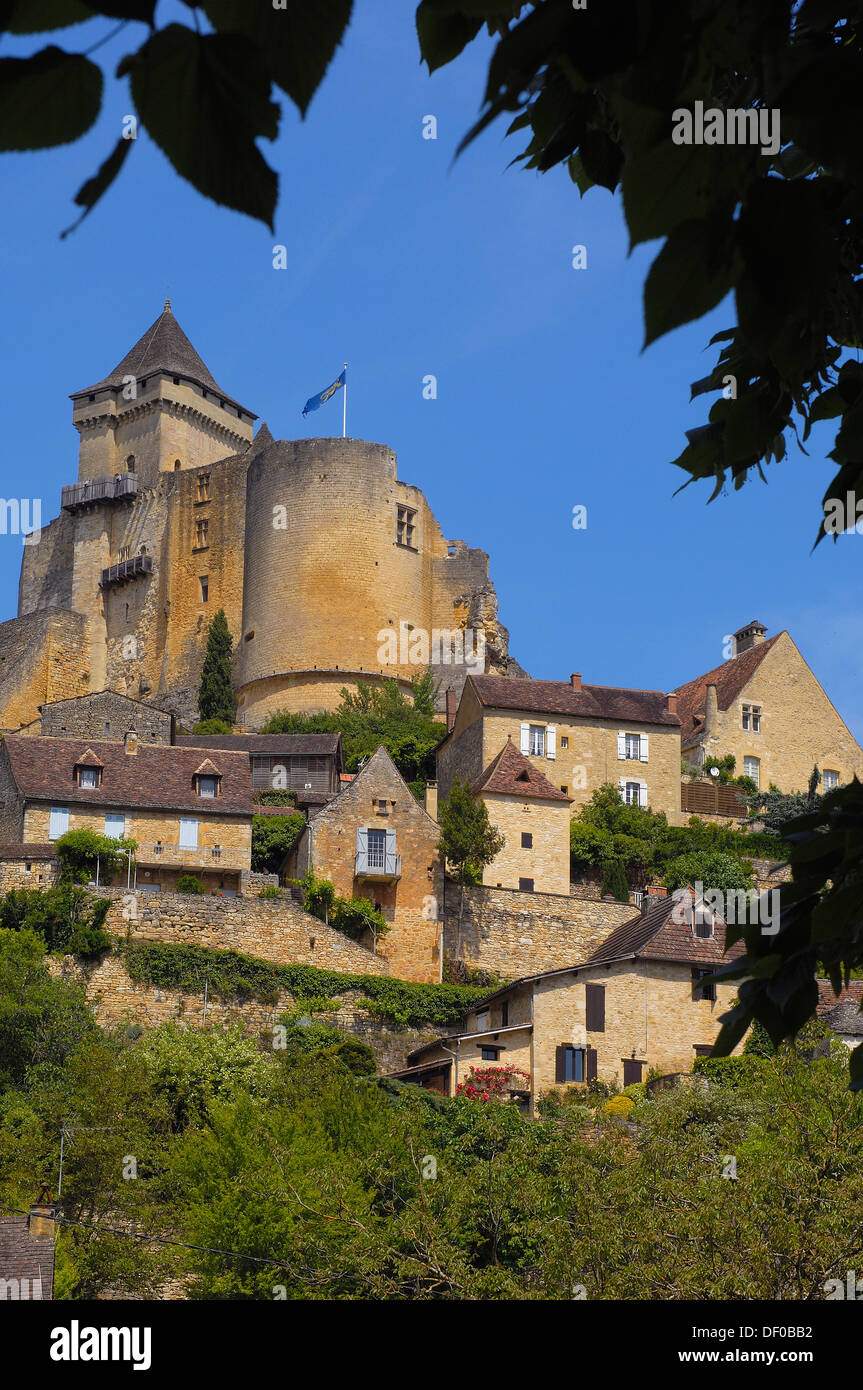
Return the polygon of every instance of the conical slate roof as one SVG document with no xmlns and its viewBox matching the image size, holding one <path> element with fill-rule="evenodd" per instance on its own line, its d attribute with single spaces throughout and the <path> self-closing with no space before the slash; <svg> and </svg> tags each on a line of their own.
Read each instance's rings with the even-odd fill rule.
<svg viewBox="0 0 863 1390">
<path fill-rule="evenodd" d="M 162 313 L 106 378 L 92 385 L 72 393 L 71 400 L 105 388 L 122 386 L 124 378 L 132 377 L 140 379 L 159 371 L 187 378 L 215 393 L 235 405 L 239 404 L 220 387 L 173 315 L 169 299 L 166 299 Z M 255 419 L 251 412 L 245 411 Z"/>
</svg>

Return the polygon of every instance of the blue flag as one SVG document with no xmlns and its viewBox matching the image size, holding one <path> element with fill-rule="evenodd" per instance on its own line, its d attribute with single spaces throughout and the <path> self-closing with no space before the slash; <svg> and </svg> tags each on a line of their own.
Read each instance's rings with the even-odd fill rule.
<svg viewBox="0 0 863 1390">
<path fill-rule="evenodd" d="M 344 387 L 346 383 L 346 368 L 337 379 L 322 392 L 309 398 L 302 412 L 303 416 L 319 408 L 327 402 L 337 391 L 340 387 Z"/>
</svg>

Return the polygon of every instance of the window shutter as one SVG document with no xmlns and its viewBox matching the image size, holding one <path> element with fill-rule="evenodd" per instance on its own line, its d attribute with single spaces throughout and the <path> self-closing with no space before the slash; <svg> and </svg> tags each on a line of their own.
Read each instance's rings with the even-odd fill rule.
<svg viewBox="0 0 863 1390">
<path fill-rule="evenodd" d="M 622 776 L 618 781 L 618 786 L 621 799 L 625 804 L 626 798 L 626 779 Z"/>
<path fill-rule="evenodd" d="M 356 853 L 362 853 L 366 847 L 366 837 L 367 831 L 363 828 L 358 828 L 356 831 Z"/>
<path fill-rule="evenodd" d="M 393 862 L 396 854 L 396 830 L 386 829 L 386 843 L 385 847 L 387 859 L 387 866 L 389 869 L 391 858 Z M 394 861 L 392 866 L 394 869 Z"/>
<path fill-rule="evenodd" d="M 567 1049 L 565 1045 L 558 1045 L 556 1048 L 555 1079 L 556 1083 L 561 1083 L 565 1082 L 565 1061 Z"/>
<path fill-rule="evenodd" d="M 548 725 L 546 729 L 546 757 L 552 759 L 556 759 L 556 726 L 552 725 Z"/>
<path fill-rule="evenodd" d="M 624 760 L 626 755 L 626 743 L 625 732 L 622 731 L 617 734 L 618 746 L 618 760 Z"/>
<path fill-rule="evenodd" d="M 644 762 L 648 762 L 648 735 L 642 734 L 640 737 L 640 761 Z"/>
<path fill-rule="evenodd" d="M 692 968 L 692 978 L 691 997 L 693 1002 L 697 1002 L 701 999 L 700 974 L 696 968 Z"/>
<path fill-rule="evenodd" d="M 587 1059 L 586 1078 L 588 1082 L 597 1078 L 597 1053 L 596 1049 L 587 1047 Z"/>
<path fill-rule="evenodd" d="M 645 783 L 641 782 L 639 786 L 639 801 L 638 803 L 640 807 L 647 808 L 648 804 L 647 788 Z"/>
<path fill-rule="evenodd" d="M 528 755 L 530 750 L 529 735 L 529 723 L 523 721 L 520 726 L 520 751 L 524 754 Z"/>
<path fill-rule="evenodd" d="M 586 1030 L 596 1032 L 605 1032 L 605 986 L 587 983 L 586 988 Z"/>
</svg>

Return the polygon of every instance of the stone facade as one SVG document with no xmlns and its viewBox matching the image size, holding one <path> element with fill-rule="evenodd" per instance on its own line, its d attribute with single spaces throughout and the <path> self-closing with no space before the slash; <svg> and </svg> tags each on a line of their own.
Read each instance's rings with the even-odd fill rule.
<svg viewBox="0 0 863 1390">
<path fill-rule="evenodd" d="M 440 979 L 442 872 L 436 849 L 440 828 L 418 803 L 383 747 L 378 749 L 342 793 L 312 817 L 287 864 L 288 876 L 302 877 L 310 867 L 317 876 L 332 880 L 338 894 L 344 898 L 365 897 L 378 907 L 392 928 L 377 944 L 393 975 L 406 980 L 433 982 Z M 368 849 L 368 832 L 382 835 L 383 862 L 377 865 Z"/>
<path fill-rule="evenodd" d="M 547 894 L 569 894 L 569 841 L 570 811 L 568 803 L 517 799 L 500 795 L 482 795 L 481 799 L 487 807 L 492 824 L 505 836 L 504 848 L 483 871 L 484 885 L 518 890 L 522 881 L 527 880 L 534 886 L 529 890 Z"/>
<path fill-rule="evenodd" d="M 634 906 L 592 898 L 522 892 L 477 886 L 465 888 L 463 917 L 460 932 L 458 923 L 461 888 L 449 880 L 446 885 L 444 940 L 445 957 L 508 979 L 572 964 L 591 955 L 615 927 L 633 917 Z"/>
<path fill-rule="evenodd" d="M 166 745 L 173 743 L 173 719 L 171 714 L 156 707 L 110 690 L 105 690 L 67 700 L 56 701 L 42 706 L 39 719 L 22 731 L 28 734 L 57 737 L 79 736 L 92 739 L 122 738 L 131 727 L 135 729 L 141 742 Z"/>
<path fill-rule="evenodd" d="M 706 756 L 735 755 L 737 775 L 746 773 L 746 759 L 756 760 L 758 785 L 766 790 L 773 783 L 783 792 L 806 790 L 813 767 L 836 774 L 839 786 L 863 774 L 863 752 L 786 630 L 767 640 L 760 624 L 752 624 L 749 636 L 739 641 L 737 655 L 718 668 L 679 688 L 684 755 L 694 764 L 700 766 Z M 744 729 L 744 705 L 758 710 L 758 729 L 754 728 L 751 713 Z"/>
<path fill-rule="evenodd" d="M 473 782 L 509 739 L 520 749 L 524 725 L 543 729 L 543 754 L 526 754 L 547 779 L 571 798 L 573 812 L 589 801 L 594 790 L 607 781 L 619 785 L 631 780 L 644 785 L 646 803 L 653 811 L 664 811 L 672 824 L 680 824 L 680 730 L 676 724 L 627 723 L 615 718 L 538 712 L 529 708 L 497 709 L 481 703 L 470 680 L 466 683 L 452 732 L 438 752 L 437 771 L 439 798 L 446 798 L 456 777 Z M 621 755 L 627 732 L 637 733 L 641 741 L 642 754 L 636 761 Z M 548 735 L 549 728 L 554 731 L 553 741 Z"/>
</svg>

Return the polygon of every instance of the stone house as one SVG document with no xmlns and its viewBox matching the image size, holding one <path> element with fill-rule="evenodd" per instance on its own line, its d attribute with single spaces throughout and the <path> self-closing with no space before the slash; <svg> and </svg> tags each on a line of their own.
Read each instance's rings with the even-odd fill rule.
<svg viewBox="0 0 863 1390">
<path fill-rule="evenodd" d="M 592 1079 L 626 1085 L 646 1079 L 649 1069 L 689 1073 L 696 1057 L 708 1054 L 719 1032 L 721 1016 L 732 1006 L 738 986 L 733 984 L 704 985 L 701 980 L 744 949 L 739 942 L 724 956 L 725 926 L 719 917 L 705 907 L 689 914 L 691 921 L 678 921 L 674 900 L 666 898 L 647 900 L 645 911 L 614 929 L 599 948 L 581 963 L 525 977 L 498 990 L 466 1016 L 462 1030 L 408 1054 L 408 1069 L 397 1075 L 452 1095 L 471 1067 L 512 1065 L 528 1074 L 532 1109 L 541 1093 L 560 1087 L 583 1087 Z"/>
<path fill-rule="evenodd" d="M 153 705 L 113 690 L 107 689 L 39 705 L 39 717 L 16 732 L 33 736 L 67 737 L 74 735 L 88 738 L 121 740 L 129 728 L 135 727 L 141 742 L 168 744 L 175 742 L 175 720 L 172 714 Z"/>
<path fill-rule="evenodd" d="M 132 866 L 138 890 L 170 891 L 182 873 L 194 873 L 209 891 L 238 892 L 242 873 L 251 867 L 252 800 L 247 753 L 140 743 L 133 729 L 122 742 L 7 735 L 0 746 L 0 836 L 6 841 L 37 846 L 52 844 L 69 830 L 87 828 L 115 838 L 128 837 L 138 842 Z"/>
<path fill-rule="evenodd" d="M 486 675 L 468 676 L 451 728 L 439 746 L 437 758 L 438 795 L 445 799 L 455 779 L 476 780 L 508 739 L 542 774 L 570 800 L 574 808 L 589 801 L 594 790 L 607 781 L 617 785 L 624 800 L 665 812 L 671 824 L 680 824 L 680 728 L 675 693 L 584 685 L 576 672 L 567 682 Z"/>
<path fill-rule="evenodd" d="M 339 795 L 310 816 L 307 827 L 282 867 L 285 878 L 301 877 L 310 869 L 317 877 L 331 880 L 341 898 L 366 897 L 383 915 L 392 929 L 377 941 L 377 950 L 387 961 L 392 974 L 406 980 L 434 982 L 441 978 L 441 955 L 443 874 L 436 848 L 441 829 L 417 801 L 384 747 L 379 747 Z"/>
<path fill-rule="evenodd" d="M 278 734 L 177 735 L 177 746 L 202 747 L 217 750 L 239 750 L 248 753 L 253 796 L 267 790 L 283 790 L 296 792 L 297 807 L 303 810 L 316 809 L 340 792 L 343 763 L 341 733 Z"/>
<path fill-rule="evenodd" d="M 570 867 L 570 797 L 555 787 L 531 761 L 508 739 L 501 750 L 471 787 L 474 797 L 486 806 L 491 823 L 503 834 L 505 843 L 498 855 L 483 871 L 483 883 L 488 886 L 532 892 L 565 894 L 569 892 Z"/>
<path fill-rule="evenodd" d="M 765 626 L 755 620 L 734 633 L 734 656 L 708 672 L 678 687 L 678 711 L 681 722 L 681 744 L 684 757 L 697 768 L 710 756 L 735 755 L 737 774 L 751 777 L 762 789 L 774 784 L 783 792 L 805 791 L 814 765 L 822 772 L 822 792 L 863 775 L 863 752 L 786 630 L 768 639 Z M 690 811 L 702 811 L 694 799 Z"/>
</svg>

